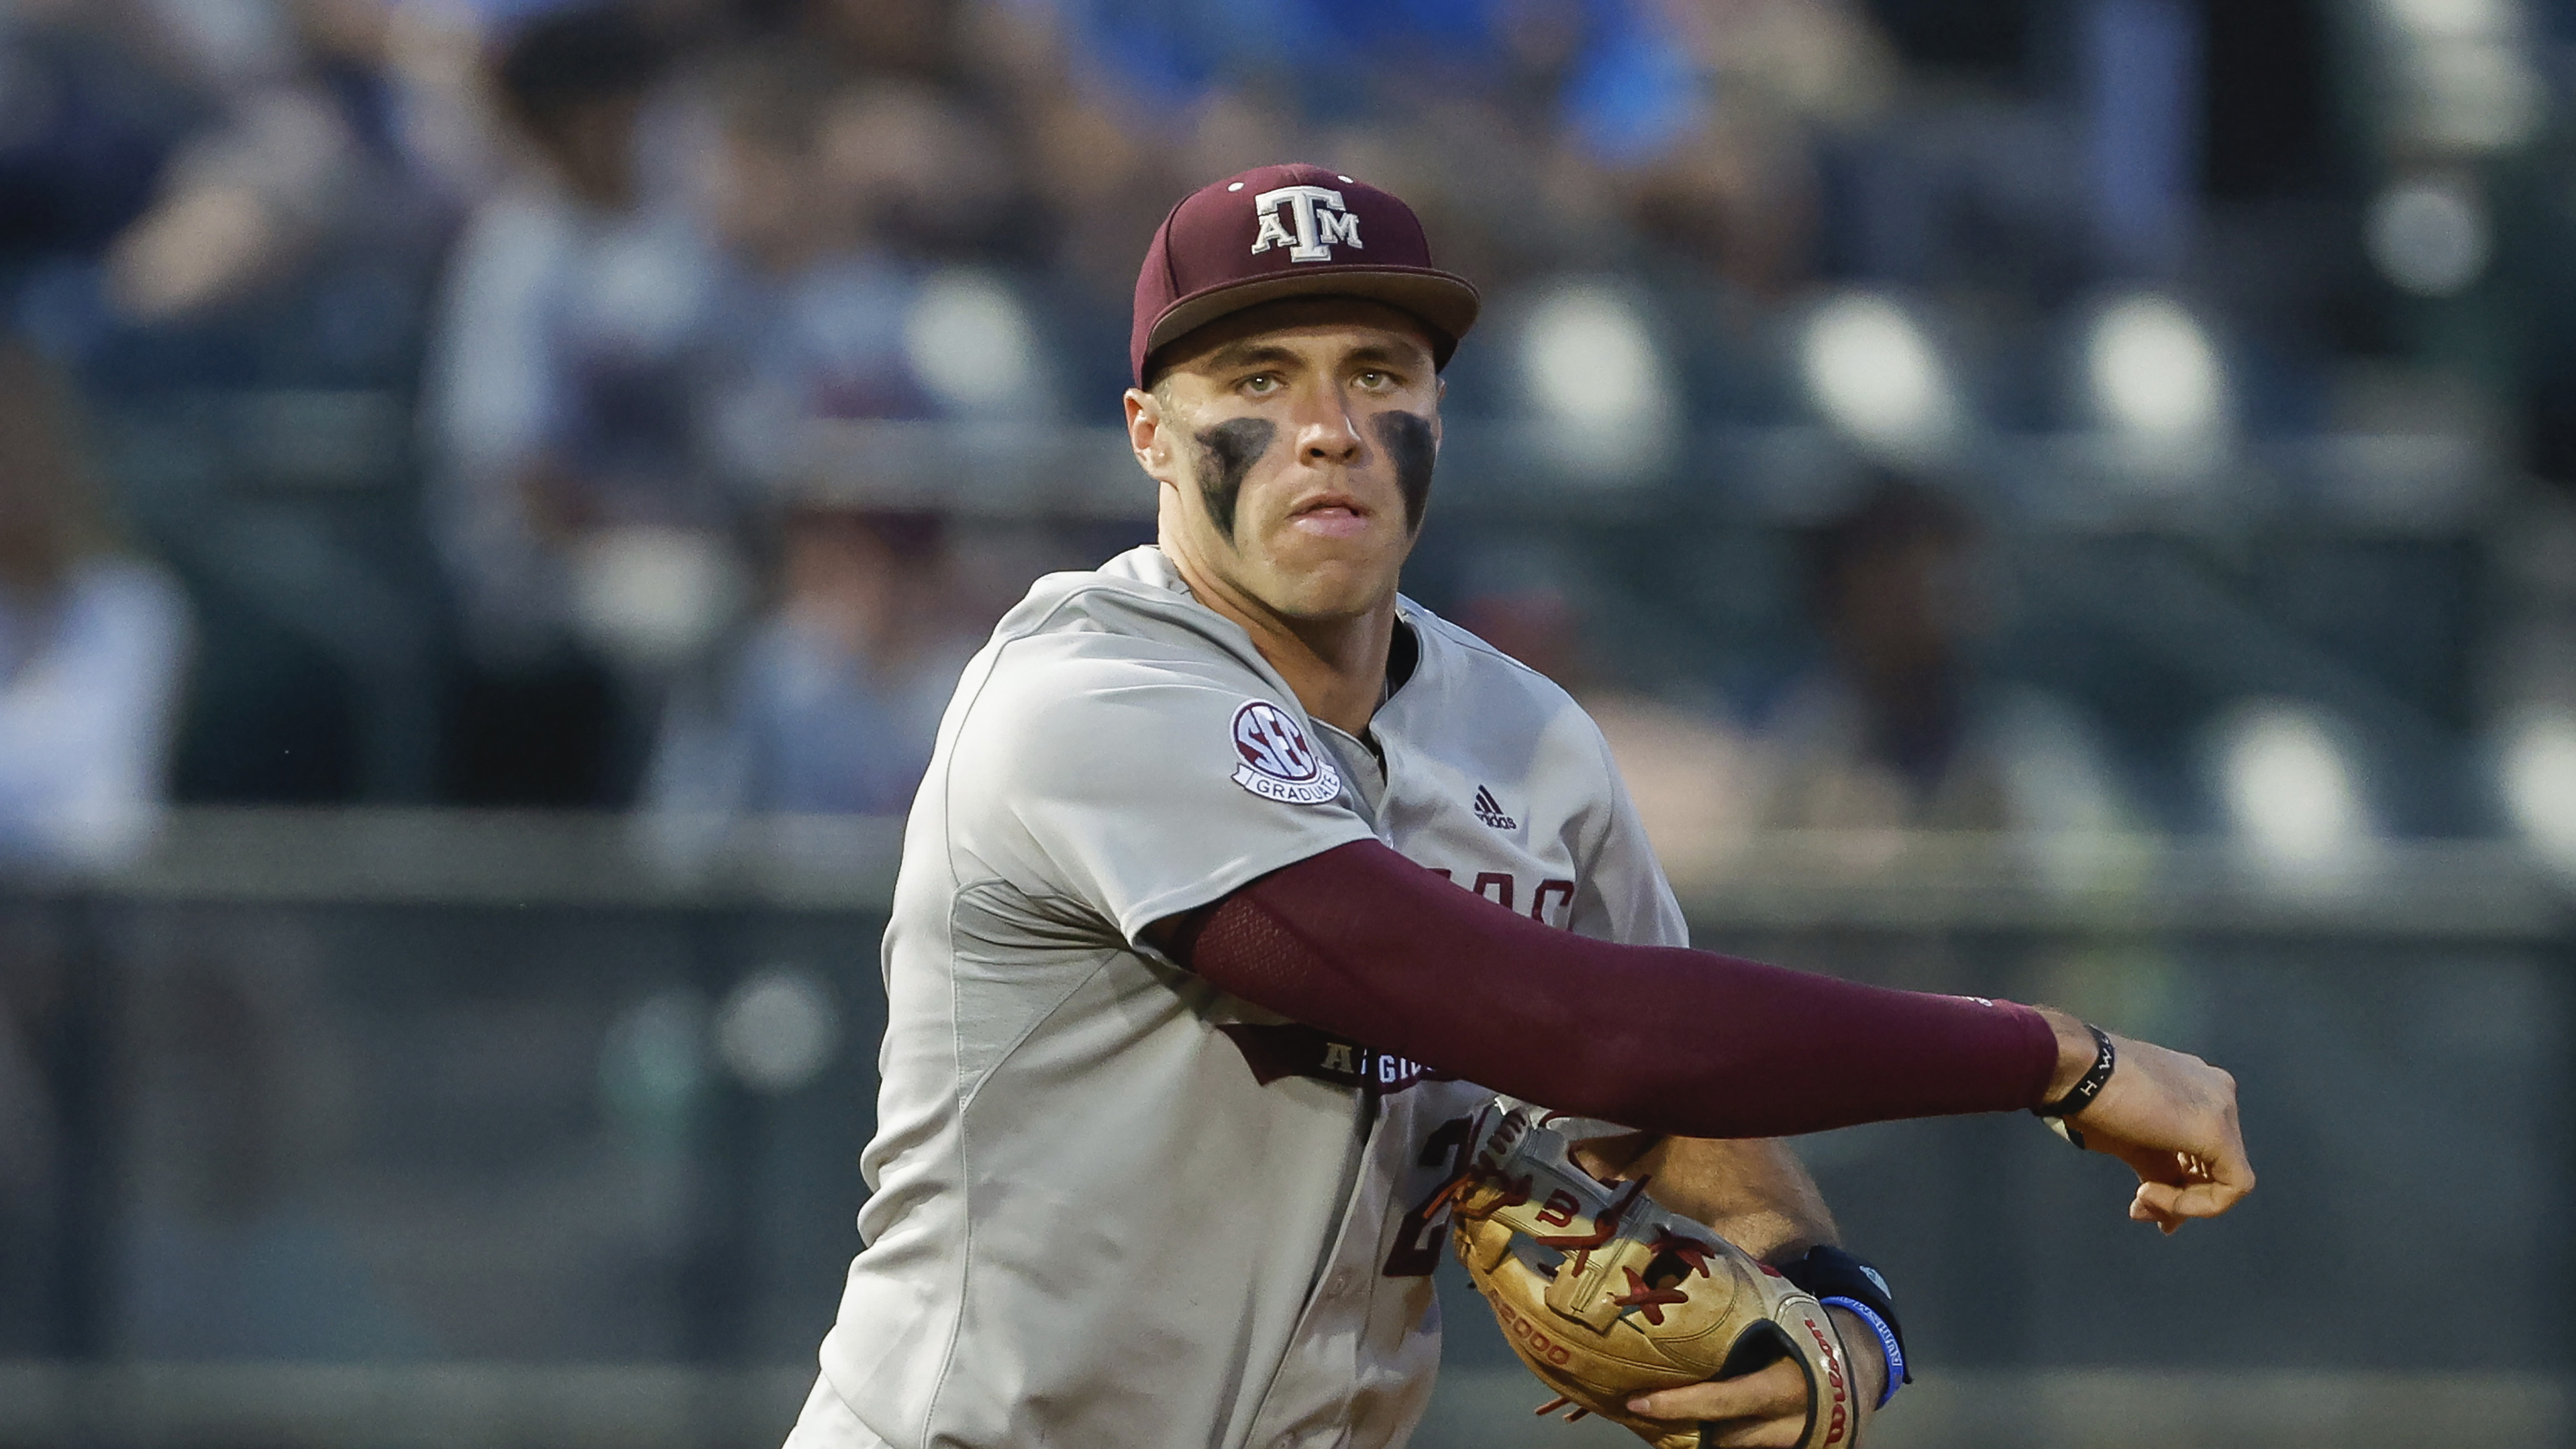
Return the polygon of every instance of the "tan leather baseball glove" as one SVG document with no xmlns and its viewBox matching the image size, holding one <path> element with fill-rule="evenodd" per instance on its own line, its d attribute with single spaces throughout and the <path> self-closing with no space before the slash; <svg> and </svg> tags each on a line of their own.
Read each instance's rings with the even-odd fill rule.
<svg viewBox="0 0 2576 1449">
<path fill-rule="evenodd" d="M 1537 1109 L 1498 1101 L 1479 1118 L 1460 1175 L 1448 1186 L 1454 1247 L 1521 1359 L 1559 1398 L 1538 1412 L 1567 1407 L 1617 1421 L 1660 1449 L 1700 1449 L 1700 1429 L 1632 1415 L 1624 1406 L 1637 1394 L 1753 1372 L 1785 1356 L 1798 1362 L 1809 1384 L 1809 1415 L 1798 1449 L 1852 1449 L 1857 1427 L 1854 1388 L 1837 1331 L 1818 1301 L 1699 1223 L 1652 1202 L 1643 1179 L 1604 1183 L 1569 1158 L 1569 1140 Z"/>
</svg>

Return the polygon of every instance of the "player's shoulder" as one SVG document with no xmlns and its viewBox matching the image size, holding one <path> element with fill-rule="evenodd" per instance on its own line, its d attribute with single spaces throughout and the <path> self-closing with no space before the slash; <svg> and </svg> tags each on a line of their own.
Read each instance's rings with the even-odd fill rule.
<svg viewBox="0 0 2576 1449">
<path fill-rule="evenodd" d="M 1136 727 L 1139 709 L 1162 713 L 1212 705 L 1196 696 L 1224 695 L 1229 709 L 1251 698 L 1278 698 L 1287 693 L 1241 628 L 1192 599 L 1161 552 L 1148 546 L 1111 560 L 1098 569 L 1048 574 L 1003 618 L 962 685 L 969 733 L 993 737 L 1010 749 L 1032 730 L 1060 735 L 1078 728 Z"/>
<path fill-rule="evenodd" d="M 1516 659 L 1460 625 L 1443 618 L 1407 597 L 1400 601 L 1401 618 L 1414 629 L 1422 652 L 1417 673 L 1443 690 L 1498 699 L 1515 698 L 1548 713 L 1584 714 L 1578 702 L 1552 679 Z"/>
<path fill-rule="evenodd" d="M 1200 643 L 1232 653 L 1226 631 L 1242 632 L 1191 597 L 1167 557 L 1148 544 L 1118 556 L 1093 569 L 1050 573 L 1035 580 L 1026 596 L 1000 619 L 993 636 L 997 644 L 1049 635 L 1116 637 Z"/>
</svg>

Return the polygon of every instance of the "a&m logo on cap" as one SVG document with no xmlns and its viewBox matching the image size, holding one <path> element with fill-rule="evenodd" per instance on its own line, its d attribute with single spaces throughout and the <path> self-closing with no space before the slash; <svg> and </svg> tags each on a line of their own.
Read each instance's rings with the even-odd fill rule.
<svg viewBox="0 0 2576 1449">
<path fill-rule="evenodd" d="M 1257 700 L 1242 705 L 1232 718 L 1232 740 L 1239 762 L 1231 777 L 1236 784 L 1260 797 L 1285 803 L 1318 804 L 1333 800 L 1340 793 L 1341 781 L 1337 770 L 1307 738 L 1297 722 L 1277 705 Z"/>
<path fill-rule="evenodd" d="M 1291 262 L 1330 261 L 1335 243 L 1362 249 L 1358 214 L 1347 211 L 1341 191 L 1313 185 L 1291 185 L 1254 195 L 1260 225 L 1250 252 L 1259 255 L 1275 245 L 1288 247 Z"/>
</svg>

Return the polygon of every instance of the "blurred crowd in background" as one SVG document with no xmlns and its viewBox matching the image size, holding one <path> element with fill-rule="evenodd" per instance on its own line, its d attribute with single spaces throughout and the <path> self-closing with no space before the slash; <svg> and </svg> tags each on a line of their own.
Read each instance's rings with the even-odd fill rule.
<svg viewBox="0 0 2576 1449">
<path fill-rule="evenodd" d="M 2268 1194 L 2221 1232 L 2140 1250 L 2027 1122 L 1823 1139 L 1812 1157 L 1855 1242 L 1888 1243 L 1931 1366 L 2263 1368 L 2224 1403 L 2166 1376 L 2107 1404 L 2183 1403 L 2244 1443 L 2286 1443 L 2281 1367 L 2559 1369 L 2563 903 L 2503 850 L 2422 840 L 2524 841 L 2576 876 L 2576 0 L 176 0 L 0 0 L 0 1440 L 38 1403 L 13 1360 L 807 1364 L 846 1263 L 877 1029 L 875 849 L 913 795 L 959 666 L 1034 578 L 1150 540 L 1155 497 L 1117 430 L 1136 266 L 1158 221 L 1191 188 L 1255 164 L 1304 159 L 1396 192 L 1488 305 L 1448 371 L 1443 460 L 1406 591 L 1564 684 L 1600 722 L 1706 941 L 1865 980 L 2051 1001 L 2244 1071 Z M 2455 1269 L 2384 1252 L 2389 1233 L 2478 1243 L 2492 1309 L 2433 1331 L 2376 1303 Z M 358 1442 L 425 1402 L 339 1389 L 366 1431 L 136 1432 L 133 1443 Z M 2490 1377 L 2424 1408 L 2508 1444 Z M 532 1420 L 442 1442 L 535 1443 L 557 1430 Z M 1812 869 L 1822 914 L 1772 891 Z M 96 1405 L 172 1403 L 95 1380 Z M 1925 832 L 2014 832 L 1953 853 Z"/>
<path fill-rule="evenodd" d="M 1031 577 L 1150 538 L 1151 483 L 1137 475 L 1126 506 L 965 506 L 977 480 L 895 464 L 922 429 L 994 445 L 1116 422 L 1136 261 L 1165 210 L 1198 183 L 1275 160 L 1312 159 L 1406 196 L 1444 261 L 1485 287 L 1488 317 L 1450 370 L 1454 446 L 1411 590 L 1574 689 L 1595 709 L 1678 865 L 1769 827 L 2251 831 L 2286 859 L 2324 859 L 2366 837 L 2525 831 L 2565 849 L 2576 811 L 2576 134 L 2562 121 L 2576 6 L 2493 0 L 869 0 L 5 0 L 0 55 L 0 857 L 81 865 L 125 859 L 163 803 L 639 807 L 680 819 L 904 810 L 960 663 Z M 1535 484 L 1482 496 L 1476 460 L 1508 460 Z"/>
</svg>

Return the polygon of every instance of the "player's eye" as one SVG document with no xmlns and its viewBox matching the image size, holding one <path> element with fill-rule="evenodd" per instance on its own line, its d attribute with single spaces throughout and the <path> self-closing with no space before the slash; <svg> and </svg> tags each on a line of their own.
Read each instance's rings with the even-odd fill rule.
<svg viewBox="0 0 2576 1449">
<path fill-rule="evenodd" d="M 1255 374 L 1240 384 L 1242 390 L 1253 396 L 1268 396 L 1280 387 L 1280 379 L 1274 374 Z"/>
<path fill-rule="evenodd" d="M 1386 373 L 1375 369 L 1363 369 L 1356 377 L 1357 384 L 1364 389 L 1375 390 L 1388 384 L 1391 380 Z"/>
</svg>

